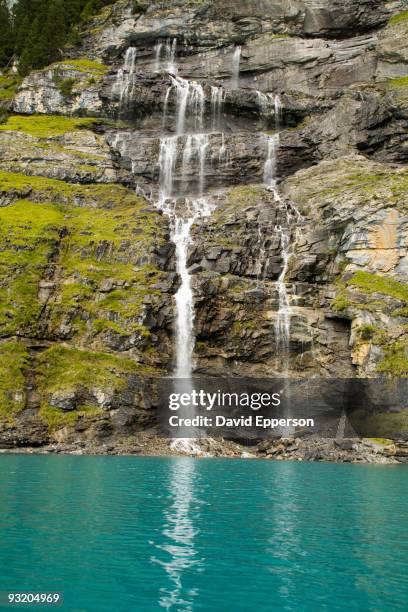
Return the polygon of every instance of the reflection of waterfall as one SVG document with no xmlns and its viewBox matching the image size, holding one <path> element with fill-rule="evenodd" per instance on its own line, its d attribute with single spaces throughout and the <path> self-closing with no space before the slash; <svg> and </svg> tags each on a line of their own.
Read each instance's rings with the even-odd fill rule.
<svg viewBox="0 0 408 612">
<path fill-rule="evenodd" d="M 129 47 L 126 52 L 123 67 L 118 70 L 116 81 L 114 86 L 116 91 L 119 96 L 119 106 L 121 110 L 127 107 L 130 99 L 131 99 L 134 86 L 136 52 L 136 48 L 132 47 Z"/>
<path fill-rule="evenodd" d="M 231 89 L 238 89 L 239 87 L 240 66 L 241 54 L 242 49 L 241 46 L 237 46 L 234 51 L 232 58 L 231 77 Z"/>
<path fill-rule="evenodd" d="M 165 71 L 175 75 L 177 74 L 176 56 L 177 38 L 172 39 L 174 40 L 168 39 L 164 42 L 160 41 L 157 42 L 154 48 L 154 56 L 155 60 L 154 67 L 155 72 Z"/>
<path fill-rule="evenodd" d="M 193 610 L 194 599 L 198 594 L 198 590 L 185 587 L 183 583 L 183 577 L 192 567 L 196 571 L 202 562 L 197 556 L 194 541 L 198 534 L 192 520 L 192 507 L 195 501 L 193 488 L 195 472 L 195 463 L 188 459 L 176 459 L 172 466 L 172 471 L 168 491 L 172 499 L 172 505 L 164 512 L 164 527 L 162 532 L 166 542 L 165 544 L 156 545 L 161 555 L 165 554 L 166 560 L 162 560 L 156 556 L 152 557 L 150 561 L 161 565 L 170 581 L 171 587 L 160 589 L 159 607 L 168 610 L 181 610 L 188 612 Z"/>
</svg>

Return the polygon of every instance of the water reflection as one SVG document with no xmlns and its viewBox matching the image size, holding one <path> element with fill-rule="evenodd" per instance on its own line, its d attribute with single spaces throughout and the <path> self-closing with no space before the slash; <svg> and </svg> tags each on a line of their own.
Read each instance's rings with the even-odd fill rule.
<svg viewBox="0 0 408 612">
<path fill-rule="evenodd" d="M 160 588 L 159 605 L 167 610 L 183 610 L 183 612 L 192 612 L 194 599 L 198 594 L 198 589 L 188 587 L 186 583 L 189 572 L 193 569 L 195 573 L 202 564 L 202 559 L 198 558 L 195 542 L 198 532 L 194 525 L 193 518 L 193 506 L 196 502 L 194 495 L 194 483 L 196 467 L 196 461 L 179 459 L 173 462 L 171 466 L 168 490 L 172 501 L 164 511 L 163 532 L 164 544 L 156 545 L 159 550 L 164 553 L 163 558 L 152 557 L 151 562 L 160 564 L 164 569 L 170 582 L 169 586 Z"/>
</svg>

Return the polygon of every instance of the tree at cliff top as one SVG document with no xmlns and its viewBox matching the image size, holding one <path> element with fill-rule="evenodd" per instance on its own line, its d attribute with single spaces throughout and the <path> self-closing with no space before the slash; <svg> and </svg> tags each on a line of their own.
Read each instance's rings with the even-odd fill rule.
<svg viewBox="0 0 408 612">
<path fill-rule="evenodd" d="M 40 68 L 63 57 L 63 47 L 73 36 L 74 27 L 88 19 L 106 5 L 111 4 L 114 0 L 17 0 L 13 12 L 13 19 L 15 46 L 14 51 L 19 58 L 19 70 L 22 75 L 27 74 L 31 69 Z M 6 0 L 0 0 L 2 4 Z M 12 34 L 9 40 L 13 40 Z"/>
<path fill-rule="evenodd" d="M 3 67 L 7 65 L 13 54 L 14 43 L 11 16 L 6 0 L 0 0 L 0 66 Z"/>
</svg>

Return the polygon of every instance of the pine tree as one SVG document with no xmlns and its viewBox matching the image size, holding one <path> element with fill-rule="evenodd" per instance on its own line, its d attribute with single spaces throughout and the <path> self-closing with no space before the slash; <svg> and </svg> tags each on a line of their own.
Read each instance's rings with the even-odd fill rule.
<svg viewBox="0 0 408 612">
<path fill-rule="evenodd" d="M 3 67 L 7 65 L 13 55 L 14 45 L 14 35 L 10 12 L 6 0 L 0 0 L 0 66 Z"/>
<path fill-rule="evenodd" d="M 67 27 L 63 0 L 49 0 L 46 20 L 44 25 L 43 34 L 45 38 L 45 52 L 41 60 L 42 65 L 50 63 L 61 57 L 61 50 L 66 41 L 68 27 Z"/>
</svg>

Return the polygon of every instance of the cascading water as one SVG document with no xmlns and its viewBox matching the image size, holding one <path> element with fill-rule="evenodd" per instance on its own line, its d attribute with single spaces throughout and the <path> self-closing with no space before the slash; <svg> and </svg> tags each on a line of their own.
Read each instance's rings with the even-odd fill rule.
<svg viewBox="0 0 408 612">
<path fill-rule="evenodd" d="M 280 98 L 278 94 L 277 93 L 274 97 L 274 101 L 275 121 L 276 129 L 279 130 L 281 121 L 282 111 L 282 103 Z"/>
<path fill-rule="evenodd" d="M 270 136 L 266 136 L 266 158 L 264 166 L 264 181 L 265 185 L 269 188 L 275 189 L 276 183 L 276 160 L 277 150 L 279 146 L 279 134 L 277 133 Z"/>
<path fill-rule="evenodd" d="M 202 85 L 194 81 L 189 81 L 180 77 L 175 77 L 171 76 L 171 84 L 166 93 L 164 106 L 163 127 L 166 127 L 167 109 L 168 107 L 169 97 L 174 90 L 176 94 L 176 133 L 180 135 L 184 134 L 186 129 L 186 117 L 189 116 L 193 121 L 193 130 L 199 132 L 203 130 L 203 122 L 205 107 L 205 94 Z"/>
<path fill-rule="evenodd" d="M 290 334 L 291 312 L 291 307 L 285 280 L 288 270 L 290 255 L 290 237 L 289 228 L 281 226 L 277 226 L 276 231 L 280 238 L 281 254 L 283 266 L 276 284 L 279 298 L 279 308 L 275 326 L 276 346 L 281 350 L 284 362 L 288 356 Z M 286 364 L 283 369 L 286 375 L 287 368 Z M 289 223 L 289 215 L 287 215 L 287 222 Z"/>
<path fill-rule="evenodd" d="M 231 89 L 238 89 L 239 87 L 240 68 L 240 64 L 242 48 L 241 46 L 237 46 L 234 51 L 232 58 L 231 77 Z"/>
<path fill-rule="evenodd" d="M 280 126 L 281 121 L 282 109 L 282 104 L 279 94 L 266 93 L 256 90 L 256 94 L 259 108 L 262 115 L 271 115 L 273 110 L 276 130 L 278 130 Z"/>
<path fill-rule="evenodd" d="M 129 47 L 126 52 L 123 67 L 118 70 L 116 81 L 114 86 L 116 91 L 119 96 L 119 106 L 121 110 L 128 106 L 129 100 L 131 99 L 135 81 L 135 72 L 136 48 L 132 47 Z"/>
<path fill-rule="evenodd" d="M 275 231 L 279 238 L 282 262 L 282 268 L 276 283 L 279 303 L 275 326 L 276 346 L 281 357 L 281 372 L 286 378 L 289 367 L 289 347 L 292 310 L 285 280 L 287 275 L 291 254 L 290 242 L 291 234 L 291 226 L 294 220 L 292 210 L 282 200 L 276 188 L 276 176 L 277 154 L 280 142 L 279 131 L 274 134 L 266 137 L 266 157 L 264 165 L 264 184 L 273 191 L 275 201 L 284 219 L 284 223 L 275 227 Z M 275 117 L 275 128 L 279 129 L 281 118 L 282 108 L 279 96 L 274 96 L 273 101 Z M 272 101 L 272 96 L 261 99 Z"/>
<path fill-rule="evenodd" d="M 225 91 L 223 87 L 211 86 L 211 98 L 212 120 L 212 129 L 213 131 L 220 128 L 221 122 L 222 111 L 225 99 Z"/>
<path fill-rule="evenodd" d="M 164 41 L 158 41 L 154 48 L 154 71 L 159 72 L 164 71 L 174 75 L 177 75 L 176 53 L 177 45 L 177 38 L 172 39 L 168 39 Z"/>
<path fill-rule="evenodd" d="M 188 251 L 191 244 L 191 228 L 198 220 L 211 214 L 212 207 L 204 196 L 206 163 L 208 158 L 209 134 L 204 132 L 205 94 L 202 84 L 175 76 L 176 70 L 170 75 L 171 84 L 166 93 L 163 111 L 163 132 L 167 127 L 167 119 L 170 96 L 175 95 L 176 134 L 171 136 L 162 136 L 160 140 L 159 165 L 160 186 L 157 205 L 170 218 L 171 239 L 175 246 L 176 266 L 181 282 L 175 297 L 176 313 L 176 353 L 175 374 L 177 391 L 188 392 L 191 388 L 194 346 L 194 297 L 188 263 Z M 213 87 L 211 99 L 211 118 L 212 126 L 219 125 L 224 97 L 224 90 L 219 87 Z M 198 454 L 202 452 L 194 439 L 181 438 L 173 441 L 172 448 L 193 454 Z M 156 62 L 160 63 L 162 48 L 157 47 L 155 52 Z M 223 151 L 218 154 L 225 157 L 225 144 L 223 138 L 222 145 Z M 190 417 L 193 407 L 186 407 Z M 201 432 L 197 431 L 195 438 L 199 438 Z"/>
<path fill-rule="evenodd" d="M 227 163 L 228 157 L 224 134 L 221 130 L 221 143 L 218 151 L 210 150 L 210 135 L 204 128 L 206 97 L 204 89 L 200 83 L 177 77 L 176 54 L 176 40 L 157 43 L 154 50 L 155 71 L 167 70 L 172 81 L 166 92 L 164 103 L 158 163 L 159 167 L 159 191 L 156 204 L 169 218 L 171 239 L 175 246 L 176 266 L 181 283 L 175 296 L 176 316 L 175 366 L 174 371 L 176 390 L 184 392 L 191 390 L 195 339 L 194 334 L 194 297 L 188 263 L 188 252 L 192 242 L 191 228 L 197 221 L 211 214 L 213 207 L 205 196 L 206 165 L 208 160 Z M 211 115 L 210 122 L 212 133 L 221 128 L 225 89 L 213 85 L 211 89 Z M 129 50 L 122 70 L 118 75 L 117 82 L 125 81 L 123 98 L 129 96 L 129 83 L 133 83 L 134 61 L 135 55 Z M 171 447 L 193 454 L 198 454 L 202 452 L 195 440 L 201 436 L 198 430 L 193 438 L 175 440 Z M 168 110 L 173 95 L 175 99 L 175 134 L 167 136 Z M 127 135 L 117 134 L 112 143 L 123 155 L 128 151 Z M 237 48 L 235 55 L 239 75 L 239 57 Z M 186 407 L 192 417 L 193 407 Z"/>
</svg>

